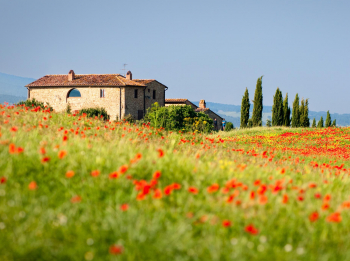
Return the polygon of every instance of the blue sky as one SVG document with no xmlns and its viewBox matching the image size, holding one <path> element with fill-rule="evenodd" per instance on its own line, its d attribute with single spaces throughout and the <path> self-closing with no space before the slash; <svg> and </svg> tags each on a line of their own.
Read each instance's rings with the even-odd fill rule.
<svg viewBox="0 0 350 261">
<path fill-rule="evenodd" d="M 239 105 L 246 86 L 249 90 L 252 101 L 257 78 L 264 74 L 263 83 L 264 104 L 271 105 L 276 88 L 280 87 L 284 96 L 288 92 L 291 105 L 296 93 L 310 101 L 310 110 L 343 113 L 350 113 L 349 99 L 350 91 L 348 80 L 350 73 L 350 1 L 341 0 L 335 1 L 312 0 L 278 1 L 249 0 L 233 1 L 181 1 L 155 1 L 151 0 L 133 1 L 93 1 L 0 0 L 0 72 L 26 77 L 38 78 L 47 74 L 66 74 L 72 68 L 77 74 L 100 73 L 121 73 L 124 62 L 133 73 L 134 78 L 155 79 L 170 87 L 166 94 L 168 98 L 187 98 L 193 101 L 204 99 L 208 101 Z"/>
</svg>

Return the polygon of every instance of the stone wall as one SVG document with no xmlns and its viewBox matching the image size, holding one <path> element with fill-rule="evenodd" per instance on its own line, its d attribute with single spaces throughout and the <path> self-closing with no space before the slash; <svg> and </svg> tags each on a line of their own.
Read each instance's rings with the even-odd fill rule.
<svg viewBox="0 0 350 261">
<path fill-rule="evenodd" d="M 119 116 L 119 104 L 120 100 L 119 96 L 120 90 L 118 87 L 81 87 L 73 88 L 81 92 L 81 97 L 72 97 L 68 98 L 68 92 L 73 89 L 70 87 L 53 87 L 51 88 L 45 87 L 30 88 L 30 98 L 34 98 L 39 101 L 48 103 L 52 106 L 55 111 L 60 112 L 65 111 L 67 108 L 68 102 L 71 106 L 72 111 L 77 110 L 84 108 L 101 107 L 105 108 L 110 117 L 111 120 L 116 120 L 117 116 Z M 100 98 L 100 89 L 105 89 L 105 98 Z M 121 88 L 122 96 L 123 101 L 123 88 Z M 125 108 L 125 104 L 121 103 L 123 104 Z"/>
<path fill-rule="evenodd" d="M 222 130 L 222 118 L 217 115 L 210 110 L 208 110 L 203 113 L 206 113 L 213 121 L 216 117 L 217 122 L 218 130 Z"/>
<path fill-rule="evenodd" d="M 132 115 L 132 117 L 136 120 L 138 120 L 138 111 L 141 110 L 143 115 L 144 111 L 144 88 L 146 87 L 126 87 L 125 90 L 125 105 L 124 115 L 122 116 Z M 138 89 L 138 94 L 136 99 L 134 96 L 134 91 Z"/>
<path fill-rule="evenodd" d="M 145 90 L 145 103 L 146 111 L 147 113 L 147 109 L 150 108 L 153 103 L 158 102 L 160 106 L 165 106 L 165 87 L 156 81 L 153 81 L 147 84 L 147 88 Z M 153 93 L 154 89 L 156 92 L 156 97 L 157 98 L 153 99 Z"/>
</svg>

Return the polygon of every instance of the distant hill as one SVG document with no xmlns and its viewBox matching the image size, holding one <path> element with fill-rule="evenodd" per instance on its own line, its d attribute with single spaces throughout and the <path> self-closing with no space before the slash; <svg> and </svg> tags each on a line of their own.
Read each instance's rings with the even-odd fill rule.
<svg viewBox="0 0 350 261">
<path fill-rule="evenodd" d="M 22 77 L 6 74 L 0 72 L 0 103 L 9 102 L 10 104 L 12 103 L 16 103 L 22 100 L 26 100 L 27 96 L 27 90 L 24 86 L 31 82 L 35 81 L 35 79 Z"/>
<path fill-rule="evenodd" d="M 225 120 L 233 123 L 235 127 L 240 127 L 240 105 L 232 105 L 209 102 L 206 102 L 206 106 L 216 113 L 225 118 Z M 337 126 L 350 126 L 350 114 L 345 114 L 331 113 L 332 122 L 336 118 Z M 309 111 L 310 125 L 312 122 L 313 118 L 315 118 L 317 123 L 321 116 L 322 116 L 325 121 L 327 112 L 323 111 L 317 112 L 313 111 Z M 265 126 L 267 119 L 271 119 L 272 115 L 272 106 L 265 106 L 264 104 L 263 111 L 263 125 Z M 193 102 L 194 104 L 199 105 L 199 102 Z M 253 106 L 251 104 L 250 111 L 252 111 Z"/>
</svg>

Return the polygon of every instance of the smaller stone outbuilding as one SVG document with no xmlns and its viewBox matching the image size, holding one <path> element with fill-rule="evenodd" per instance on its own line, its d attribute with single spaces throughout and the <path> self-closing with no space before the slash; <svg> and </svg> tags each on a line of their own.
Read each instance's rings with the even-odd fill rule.
<svg viewBox="0 0 350 261">
<path fill-rule="evenodd" d="M 207 109 L 205 100 L 201 100 L 198 107 L 187 99 L 165 99 L 165 106 L 183 106 L 187 105 L 192 106 L 193 109 L 197 112 L 203 112 L 207 114 L 210 118 L 214 120 L 215 118 L 217 121 L 217 130 L 222 130 L 222 124 L 223 118 L 208 108 Z"/>
</svg>

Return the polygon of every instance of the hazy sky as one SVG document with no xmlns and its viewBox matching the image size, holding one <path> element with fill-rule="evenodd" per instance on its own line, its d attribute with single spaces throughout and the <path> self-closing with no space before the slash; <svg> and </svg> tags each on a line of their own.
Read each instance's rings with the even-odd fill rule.
<svg viewBox="0 0 350 261">
<path fill-rule="evenodd" d="M 182 0 L 99 1 L 51 0 L 0 0 L 0 72 L 26 77 L 38 78 L 47 74 L 66 74 L 71 68 L 78 74 L 120 73 L 124 63 L 128 64 L 126 68 L 132 71 L 134 78 L 149 79 L 156 79 L 170 88 L 165 95 L 169 98 L 187 98 L 193 101 L 203 99 L 213 102 L 239 105 L 246 86 L 248 87 L 252 101 L 257 78 L 264 74 L 263 83 L 264 104 L 271 105 L 276 88 L 280 87 L 284 96 L 288 91 L 291 104 L 297 91 L 300 97 L 309 98 L 311 110 L 350 113 L 350 88 L 348 79 L 350 75 L 350 0 L 325 1 L 321 0 L 277 0 L 273 1 L 255 0 L 226 1 Z"/>
</svg>

